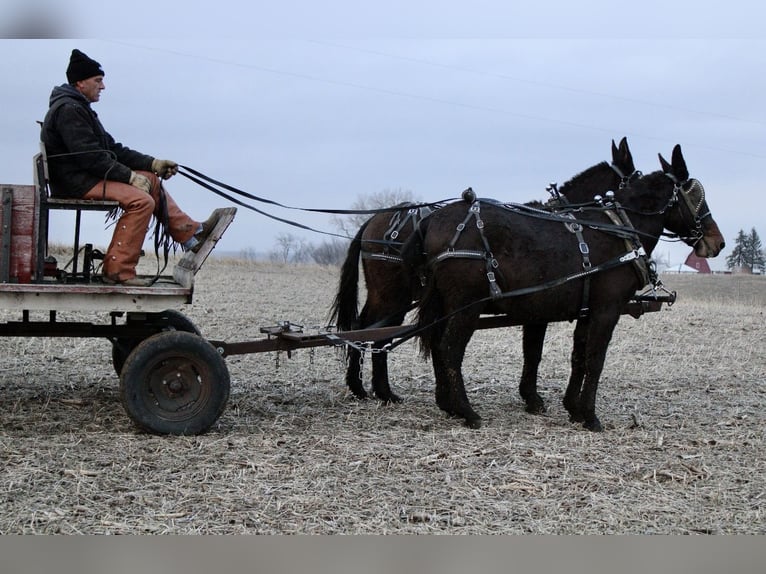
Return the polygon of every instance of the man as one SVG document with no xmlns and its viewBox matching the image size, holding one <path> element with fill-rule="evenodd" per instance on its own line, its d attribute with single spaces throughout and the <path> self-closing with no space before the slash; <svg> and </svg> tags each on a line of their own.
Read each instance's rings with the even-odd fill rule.
<svg viewBox="0 0 766 574">
<path fill-rule="evenodd" d="M 104 86 L 104 72 L 100 64 L 75 48 L 72 52 L 66 74 L 68 83 L 54 88 L 50 97 L 50 106 L 43 124 L 41 137 L 47 152 L 51 192 L 54 197 L 118 200 L 122 211 L 103 261 L 103 279 L 105 283 L 132 286 L 149 286 L 153 281 L 136 277 L 136 267 L 152 215 L 164 224 L 166 233 L 185 250 L 197 251 L 216 225 L 218 218 L 215 211 L 203 224 L 193 219 L 180 209 L 171 197 L 161 189 L 160 178 L 166 179 L 178 173 L 178 165 L 175 161 L 158 159 L 131 149 L 117 142 L 103 127 L 91 104 L 98 101 Z"/>
</svg>

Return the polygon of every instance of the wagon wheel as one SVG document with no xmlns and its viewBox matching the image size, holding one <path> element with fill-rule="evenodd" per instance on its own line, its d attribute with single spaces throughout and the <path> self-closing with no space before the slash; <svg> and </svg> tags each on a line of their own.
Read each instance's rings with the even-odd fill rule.
<svg viewBox="0 0 766 574">
<path fill-rule="evenodd" d="M 167 331 L 155 334 L 139 343 L 126 359 L 120 378 L 120 396 L 127 413 L 134 422 L 144 429 L 157 434 L 191 435 L 205 432 L 216 422 L 226 406 L 230 389 L 230 377 L 225 361 L 209 342 L 197 335 L 181 331 Z"/>
<path fill-rule="evenodd" d="M 131 352 L 143 339 L 133 338 L 116 338 L 112 343 L 112 364 L 117 375 L 120 376 L 124 364 L 126 359 Z M 182 331 L 201 335 L 201 332 L 195 324 L 187 317 L 181 313 L 175 310 L 170 309 L 154 315 L 163 316 L 167 318 L 167 326 L 161 330 L 171 330 Z"/>
</svg>

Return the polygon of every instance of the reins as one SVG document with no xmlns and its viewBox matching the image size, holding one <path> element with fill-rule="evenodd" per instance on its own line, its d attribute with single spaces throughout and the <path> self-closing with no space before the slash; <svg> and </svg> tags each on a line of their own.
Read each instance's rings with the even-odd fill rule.
<svg viewBox="0 0 766 574">
<path fill-rule="evenodd" d="M 612 207 L 593 203 L 564 207 L 552 212 L 523 205 L 524 204 L 507 203 L 498 205 L 508 210 L 523 215 L 553 222 L 568 223 L 572 221 L 568 214 L 592 212 L 601 213 L 612 209 Z M 606 223 L 591 220 L 577 219 L 578 223 L 583 226 L 613 234 L 623 238 L 630 238 L 639 235 L 649 238 L 657 238 L 654 235 L 638 230 L 631 226 Z M 624 210 L 645 215 L 653 215 L 632 210 L 621 206 Z M 657 213 L 663 213 L 666 209 Z"/>
<path fill-rule="evenodd" d="M 394 206 L 374 209 L 344 209 L 310 208 L 285 205 L 279 202 L 254 195 L 232 186 L 214 179 L 188 166 L 180 165 L 179 173 L 196 184 L 236 204 L 277 221 L 309 231 L 345 239 L 354 239 L 345 235 L 319 230 L 295 221 L 276 216 L 257 208 L 241 199 L 234 197 L 234 195 L 257 202 L 266 204 L 285 209 L 316 213 L 339 215 L 350 215 L 388 213 L 397 211 L 403 208 Z M 451 198 L 435 202 L 412 204 L 408 205 L 407 209 L 435 207 L 454 200 L 458 198 Z"/>
</svg>

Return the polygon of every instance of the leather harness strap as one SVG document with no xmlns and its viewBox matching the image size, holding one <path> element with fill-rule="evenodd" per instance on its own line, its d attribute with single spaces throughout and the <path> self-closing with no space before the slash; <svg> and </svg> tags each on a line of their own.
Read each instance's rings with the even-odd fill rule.
<svg viewBox="0 0 766 574">
<path fill-rule="evenodd" d="M 582 265 L 584 271 L 589 271 L 592 267 L 589 255 L 589 247 L 582 233 L 583 227 L 571 213 L 567 213 L 562 216 L 572 218 L 573 222 L 564 222 L 565 227 L 576 236 L 578 243 L 578 247 L 583 260 Z M 589 313 L 590 277 L 590 275 L 586 275 L 584 278 L 579 317 L 584 319 Z"/>
<path fill-rule="evenodd" d="M 616 210 L 606 209 L 605 213 L 614 224 L 632 228 L 633 226 L 626 212 L 615 201 Z M 648 284 L 650 280 L 650 272 L 645 256 L 633 260 L 634 268 L 637 274 L 642 287 Z M 628 250 L 639 250 L 645 254 L 643 247 L 637 235 L 630 239 L 626 237 L 623 239 Z"/>
<path fill-rule="evenodd" d="M 417 206 L 406 209 L 406 216 L 402 219 L 402 213 L 405 208 L 395 211 L 389 222 L 389 226 L 384 234 L 382 239 L 374 241 L 375 244 L 383 245 L 383 252 L 374 252 L 362 248 L 361 253 L 362 259 L 382 261 L 396 263 L 401 263 L 402 259 L 401 255 L 397 253 L 391 253 L 391 247 L 399 247 L 402 245 L 397 240 L 402 231 L 411 223 L 412 233 L 420 232 L 420 223 L 434 211 L 430 206 Z M 369 244 L 370 240 L 362 240 L 362 246 L 366 242 Z"/>
<path fill-rule="evenodd" d="M 487 278 L 489 283 L 490 296 L 493 298 L 499 298 L 503 292 L 497 284 L 497 278 L 495 272 L 499 265 L 490 248 L 489 243 L 484 233 L 484 222 L 481 218 L 480 213 L 481 211 L 480 200 L 475 200 L 471 205 L 465 218 L 456 228 L 456 231 L 446 251 L 436 256 L 431 262 L 432 265 L 449 258 L 458 258 L 481 259 L 485 261 Z M 484 251 L 462 250 L 456 250 L 455 246 L 460 236 L 471 219 L 475 219 L 477 228 L 484 247 Z"/>
<path fill-rule="evenodd" d="M 650 273 L 646 258 L 646 253 L 637 234 L 629 233 L 626 229 L 634 229 L 627 215 L 621 207 L 615 202 L 602 209 L 620 232 L 614 234 L 623 239 L 627 248 L 627 252 L 594 267 L 590 259 L 590 249 L 584 237 L 582 224 L 576 220 L 572 213 L 560 213 L 557 217 L 576 238 L 582 259 L 582 271 L 571 275 L 549 281 L 542 284 L 503 292 L 498 285 L 496 275 L 500 263 L 495 259 L 483 230 L 484 223 L 480 216 L 480 201 L 476 200 L 472 204 L 464 220 L 458 225 L 446 251 L 434 256 L 428 264 L 433 266 L 447 259 L 456 258 L 484 260 L 486 264 L 490 295 L 489 299 L 499 299 L 530 294 L 564 284 L 575 279 L 583 279 L 583 290 L 579 314 L 579 318 L 585 317 L 589 314 L 590 275 L 629 263 L 633 263 L 642 287 L 650 282 Z M 485 251 L 476 250 L 454 249 L 457 241 L 471 219 L 475 219 Z M 606 231 L 603 227 L 597 228 Z"/>
</svg>

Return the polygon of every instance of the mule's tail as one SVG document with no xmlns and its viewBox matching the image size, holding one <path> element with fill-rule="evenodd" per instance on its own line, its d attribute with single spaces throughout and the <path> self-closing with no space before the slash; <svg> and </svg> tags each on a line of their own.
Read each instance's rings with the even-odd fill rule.
<svg viewBox="0 0 766 574">
<path fill-rule="evenodd" d="M 361 254 L 362 236 L 369 222 L 369 219 L 360 228 L 349 247 L 347 255 L 341 268 L 339 287 L 330 310 L 330 323 L 334 323 L 340 331 L 352 330 L 358 327 L 359 323 L 358 297 L 359 287 L 359 263 Z"/>
</svg>

